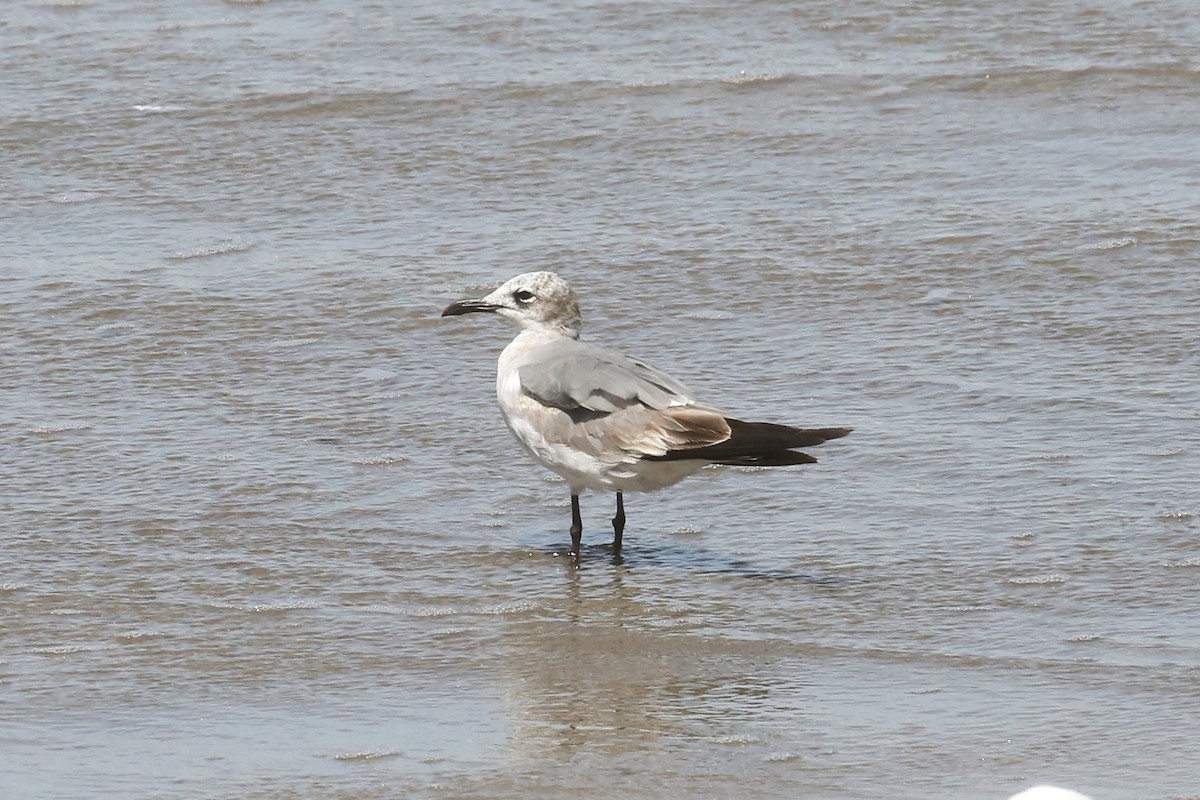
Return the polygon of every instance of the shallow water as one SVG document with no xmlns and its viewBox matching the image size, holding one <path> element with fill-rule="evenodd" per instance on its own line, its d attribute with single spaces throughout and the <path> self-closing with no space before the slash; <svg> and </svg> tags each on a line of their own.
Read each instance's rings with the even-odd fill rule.
<svg viewBox="0 0 1200 800">
<path fill-rule="evenodd" d="M 0 783 L 11 798 L 685 797 L 1001 798 L 1035 782 L 1060 782 L 1105 800 L 1200 797 L 1200 639 L 1195 588 L 1200 569 L 1199 169 L 1195 160 L 1200 14 L 1191 4 L 1105 1 L 1084 8 L 951 3 L 539 4 L 156 3 L 14 2 L 0 28 L 0 133 L 7 187 L 0 199 Z M 703 398 L 745 418 L 856 428 L 805 469 L 707 471 L 664 493 L 629 497 L 624 564 L 607 554 L 611 497 L 586 497 L 583 566 L 567 563 L 567 489 L 525 461 L 502 427 L 491 392 L 495 356 L 512 333 L 496 320 L 437 318 L 443 305 L 531 268 L 561 271 L 583 295 L 586 335 L 672 370 Z"/>
</svg>

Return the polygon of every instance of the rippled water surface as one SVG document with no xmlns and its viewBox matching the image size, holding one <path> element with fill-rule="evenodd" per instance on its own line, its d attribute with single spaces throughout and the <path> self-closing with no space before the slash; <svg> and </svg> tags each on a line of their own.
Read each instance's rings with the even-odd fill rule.
<svg viewBox="0 0 1200 800">
<path fill-rule="evenodd" d="M 1038 781 L 1066 784 L 1105 800 L 1200 797 L 1200 344 L 1199 9 L 1192 3 L 609 2 L 413 3 L 19 0 L 0 23 L 0 441 L 0 780 L 5 798 L 528 798 L 532 797 L 1001 798 Z M 491 371 L 510 332 L 499 320 L 438 318 L 443 305 L 533 268 L 561 271 L 583 295 L 586 335 L 673 371 L 704 399 L 744 418 L 856 428 L 804 469 L 707 471 L 664 493 L 629 497 L 624 564 L 607 551 L 611 497 L 584 497 L 586 553 L 578 570 L 567 563 L 568 491 L 522 457 L 495 410 Z"/>
</svg>

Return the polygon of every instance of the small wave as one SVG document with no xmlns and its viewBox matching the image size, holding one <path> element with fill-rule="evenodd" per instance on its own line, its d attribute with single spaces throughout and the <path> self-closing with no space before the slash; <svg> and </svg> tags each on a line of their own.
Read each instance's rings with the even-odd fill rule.
<svg viewBox="0 0 1200 800">
<path fill-rule="evenodd" d="M 365 606 L 362 610 L 366 612 L 420 618 L 434 618 L 461 615 L 480 615 L 497 616 L 532 611 L 537 607 L 525 601 L 491 606 L 457 607 L 414 606 L 398 606 L 386 604 L 376 604 Z"/>
<path fill-rule="evenodd" d="M 364 369 L 358 372 L 355 377 L 368 382 L 376 382 L 386 380 L 390 380 L 396 377 L 396 371 L 376 367 Z"/>
<path fill-rule="evenodd" d="M 32 434 L 51 434 L 74 430 L 86 430 L 92 427 L 91 422 L 70 422 L 57 424 L 39 426 L 28 429 L 28 432 Z"/>
<path fill-rule="evenodd" d="M 737 745 L 756 744 L 761 742 L 761 739 L 750 735 L 740 734 L 727 735 L 715 737 L 714 741 L 720 744 L 732 744 Z"/>
<path fill-rule="evenodd" d="M 634 89 L 655 89 L 666 88 L 672 85 L 670 81 L 660 80 L 651 80 L 647 79 L 630 82 L 627 87 Z"/>
<path fill-rule="evenodd" d="M 82 190 L 82 191 L 67 192 L 56 196 L 50 201 L 57 204 L 69 204 L 85 202 L 95 199 L 101 196 L 100 192 Z"/>
<path fill-rule="evenodd" d="M 320 608 L 317 603 L 309 601 L 286 601 L 275 603 L 265 603 L 246 605 L 221 601 L 209 601 L 205 606 L 216 609 L 240 611 L 255 613 L 276 613 L 297 610 L 308 610 Z"/>
<path fill-rule="evenodd" d="M 236 238 L 227 239 L 216 245 L 199 247 L 176 251 L 168 257 L 174 260 L 185 260 L 209 257 L 248 250 L 255 245 L 252 241 Z"/>
<path fill-rule="evenodd" d="M 63 645 L 61 646 L 49 646 L 32 648 L 31 652 L 38 654 L 51 655 L 69 655 L 83 652 L 87 652 L 95 648 L 79 645 Z"/>
<path fill-rule="evenodd" d="M 1090 249 L 1097 250 L 1109 250 L 1122 248 L 1138 244 L 1138 238 L 1134 236 L 1128 236 L 1097 243 L 1092 245 Z"/>
<path fill-rule="evenodd" d="M 143 113 L 174 113 L 184 110 L 183 106 L 151 104 L 137 104 L 132 106 L 133 110 Z"/>
<path fill-rule="evenodd" d="M 469 613 L 484 615 L 504 615 L 529 612 L 535 610 L 536 606 L 530 603 L 517 601 L 517 602 L 472 608 Z"/>
<path fill-rule="evenodd" d="M 118 635 L 118 639 L 124 642 L 130 642 L 144 639 L 148 639 L 164 637 L 166 635 L 160 631 L 148 630 L 135 630 Z"/>
<path fill-rule="evenodd" d="M 796 80 L 794 76 L 783 73 L 754 73 L 741 70 L 737 74 L 724 77 L 702 77 L 679 80 L 662 80 L 646 79 L 628 82 L 621 85 L 622 88 L 635 90 L 690 89 L 715 86 L 734 89 L 769 87 Z"/>
<path fill-rule="evenodd" d="M 926 305 L 933 305 L 951 302 L 964 298 L 956 290 L 944 287 L 931 289 L 921 298 L 916 303 Z"/>
<path fill-rule="evenodd" d="M 276 340 L 271 343 L 274 347 L 285 349 L 296 348 L 306 346 L 321 340 L 311 337 L 292 337 L 290 338 Z"/>
<path fill-rule="evenodd" d="M 358 466 L 389 466 L 400 463 L 408 462 L 409 458 L 401 455 L 385 454 L 377 456 L 372 456 L 359 459 L 353 459 L 352 463 Z"/>
<path fill-rule="evenodd" d="M 373 604 L 362 608 L 364 612 L 399 616 L 416 617 L 433 617 L 450 616 L 455 614 L 462 613 L 462 609 L 427 606 L 420 606 L 404 607 L 386 604 Z"/>
<path fill-rule="evenodd" d="M 256 604 L 247 606 L 245 610 L 254 613 L 270 613 L 297 610 L 307 610 L 319 608 L 317 604 L 309 601 L 286 601 L 278 603 Z"/>
<path fill-rule="evenodd" d="M 157 32 L 173 32 L 234 27 L 249 27 L 251 24 L 250 20 L 222 18 L 218 20 L 212 21 L 173 23 L 163 23 L 156 28 Z"/>
<path fill-rule="evenodd" d="M 470 632 L 475 629 L 469 627 L 459 626 L 448 626 L 450 627 L 440 628 L 433 631 L 432 635 L 439 637 L 445 637 L 456 636 Z"/>
<path fill-rule="evenodd" d="M 382 759 L 399 757 L 403 755 L 400 751 L 389 750 L 387 751 L 365 751 L 353 753 L 346 753 L 335 755 L 334 759 L 338 761 L 369 761 Z"/>
<path fill-rule="evenodd" d="M 1187 568 L 1200 567 L 1200 558 L 1192 558 L 1183 560 L 1164 562 L 1163 566 L 1167 568 Z"/>
<path fill-rule="evenodd" d="M 1180 455 L 1185 451 L 1181 448 L 1167 448 L 1169 449 L 1140 451 L 1138 454 L 1143 456 L 1162 457 L 1172 457 Z"/>
<path fill-rule="evenodd" d="M 1006 582 L 1012 585 L 1049 585 L 1065 583 L 1067 579 L 1064 575 L 1056 573 L 1040 576 L 1017 577 L 1009 578 Z"/>
<path fill-rule="evenodd" d="M 733 85 L 739 86 L 756 85 L 764 85 L 785 82 L 791 77 L 782 73 L 748 73 L 742 69 L 736 76 L 724 80 L 723 82 Z"/>
</svg>

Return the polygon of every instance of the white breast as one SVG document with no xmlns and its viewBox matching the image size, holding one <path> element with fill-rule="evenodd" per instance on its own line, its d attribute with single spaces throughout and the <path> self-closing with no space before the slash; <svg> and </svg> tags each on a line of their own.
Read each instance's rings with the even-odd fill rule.
<svg viewBox="0 0 1200 800">
<path fill-rule="evenodd" d="M 615 448 L 610 452 L 577 442 L 573 446 L 571 437 L 586 438 L 583 430 L 572 431 L 562 411 L 551 409 L 524 393 L 520 380 L 518 366 L 523 355 L 544 342 L 547 337 L 543 332 L 526 331 L 517 336 L 501 354 L 498 365 L 496 389 L 497 399 L 507 427 L 534 460 L 566 480 L 575 495 L 586 489 L 613 491 L 652 491 L 675 483 L 705 466 L 706 462 L 689 460 L 664 462 L 642 460 L 638 455 Z"/>
<path fill-rule="evenodd" d="M 576 494 L 587 488 L 599 490 L 613 490 L 611 484 L 605 479 L 603 466 L 595 457 L 562 443 L 548 440 L 542 431 L 541 418 L 548 412 L 541 404 L 524 394 L 515 362 L 531 347 L 538 343 L 529 331 L 518 336 L 501 354 L 498 365 L 496 389 L 497 399 L 507 427 L 522 446 L 535 461 L 564 478 Z"/>
</svg>

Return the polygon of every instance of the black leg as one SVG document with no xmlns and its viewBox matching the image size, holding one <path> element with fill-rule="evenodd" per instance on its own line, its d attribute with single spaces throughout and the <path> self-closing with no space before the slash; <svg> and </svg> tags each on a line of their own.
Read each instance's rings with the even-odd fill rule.
<svg viewBox="0 0 1200 800">
<path fill-rule="evenodd" d="M 622 539 L 626 518 L 623 503 L 623 494 L 617 491 L 617 507 L 615 516 L 611 519 L 614 530 L 614 536 L 612 548 L 614 556 L 619 556 L 621 551 L 622 543 Z"/>
<path fill-rule="evenodd" d="M 572 517 L 572 524 L 570 530 L 572 540 L 571 555 L 578 559 L 581 547 L 582 525 L 578 495 L 572 493 L 571 497 Z"/>
</svg>

